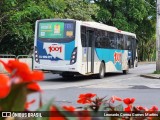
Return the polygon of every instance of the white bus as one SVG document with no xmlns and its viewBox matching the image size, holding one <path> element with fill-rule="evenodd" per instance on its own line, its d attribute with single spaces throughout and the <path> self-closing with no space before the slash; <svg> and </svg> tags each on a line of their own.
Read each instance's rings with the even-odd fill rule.
<svg viewBox="0 0 160 120">
<path fill-rule="evenodd" d="M 114 72 L 121 71 L 126 74 L 128 72 L 129 68 L 133 68 L 135 65 L 135 61 L 137 61 L 136 39 L 136 35 L 132 33 L 119 30 L 115 27 L 110 26 L 103 24 L 95 22 L 91 22 L 75 20 L 71 19 L 46 19 L 42 20 L 37 20 L 35 29 L 34 52 L 34 60 L 33 64 L 34 69 L 46 70 L 51 72 L 60 74 L 63 77 L 72 77 L 77 74 L 88 75 L 96 74 L 98 78 L 103 78 L 106 72 Z"/>
</svg>

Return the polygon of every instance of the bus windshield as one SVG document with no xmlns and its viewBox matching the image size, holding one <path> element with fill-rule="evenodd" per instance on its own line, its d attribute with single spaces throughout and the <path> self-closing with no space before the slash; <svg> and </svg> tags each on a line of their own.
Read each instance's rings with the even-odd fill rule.
<svg viewBox="0 0 160 120">
<path fill-rule="evenodd" d="M 55 40 L 60 39 L 68 39 L 72 38 L 73 40 L 74 36 L 75 32 L 74 34 L 75 27 L 74 22 L 70 22 L 69 20 L 69 22 L 57 21 L 44 21 L 46 22 L 41 21 L 40 23 L 39 21 L 38 28 L 38 38 L 41 39 L 53 39 L 51 40 L 57 39 Z"/>
</svg>

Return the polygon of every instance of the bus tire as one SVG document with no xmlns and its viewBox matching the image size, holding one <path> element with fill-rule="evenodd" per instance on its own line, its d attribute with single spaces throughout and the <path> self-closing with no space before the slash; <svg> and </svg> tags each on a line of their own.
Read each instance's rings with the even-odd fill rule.
<svg viewBox="0 0 160 120">
<path fill-rule="evenodd" d="M 131 68 L 131 62 L 129 58 L 128 63 L 129 68 Z"/>
<path fill-rule="evenodd" d="M 129 70 L 123 70 L 123 74 L 128 74 L 129 72 Z"/>
<path fill-rule="evenodd" d="M 134 63 L 135 67 L 138 67 L 138 61 L 135 61 L 135 65 Z"/>
<path fill-rule="evenodd" d="M 60 75 L 64 78 L 73 78 L 74 76 L 74 74 L 67 74 L 63 73 Z"/>
<path fill-rule="evenodd" d="M 105 66 L 103 62 L 101 62 L 99 70 L 99 73 L 97 77 L 99 78 L 97 79 L 101 79 L 104 78 L 105 74 Z"/>
</svg>

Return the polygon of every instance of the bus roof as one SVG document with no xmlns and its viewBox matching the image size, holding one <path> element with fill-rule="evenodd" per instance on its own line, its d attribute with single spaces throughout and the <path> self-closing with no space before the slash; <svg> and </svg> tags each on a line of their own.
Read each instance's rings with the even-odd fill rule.
<svg viewBox="0 0 160 120">
<path fill-rule="evenodd" d="M 96 22 L 82 21 L 82 25 L 90 27 L 99 29 L 113 32 L 127 35 L 136 37 L 136 34 L 133 33 L 120 30 L 119 30 L 115 27 L 111 26 L 101 23 Z"/>
<path fill-rule="evenodd" d="M 116 27 L 110 26 L 105 24 L 92 21 L 83 21 L 72 19 L 42 19 L 40 20 L 36 20 L 39 21 L 50 21 L 55 20 L 66 21 L 70 20 L 68 21 L 80 21 L 82 25 L 89 27 L 95 28 L 99 29 L 113 32 L 121 34 L 129 35 L 130 36 L 134 36 L 136 39 L 136 34 L 133 33 L 120 30 L 119 31 Z"/>
<path fill-rule="evenodd" d="M 96 28 L 104 30 L 114 31 L 119 30 L 115 27 L 106 25 L 101 23 L 95 22 L 90 22 L 82 21 L 82 25 L 84 25 L 90 27 Z"/>
</svg>

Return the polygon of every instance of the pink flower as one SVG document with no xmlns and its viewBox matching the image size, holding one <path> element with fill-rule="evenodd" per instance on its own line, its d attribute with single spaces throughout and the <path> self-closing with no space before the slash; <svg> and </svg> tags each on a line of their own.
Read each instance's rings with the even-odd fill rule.
<svg viewBox="0 0 160 120">
<path fill-rule="evenodd" d="M 157 106 L 153 106 L 147 111 L 151 111 L 154 112 L 158 111 L 158 107 Z"/>
<path fill-rule="evenodd" d="M 116 96 L 112 96 L 110 100 L 113 104 L 114 103 L 116 99 L 118 101 L 122 101 L 122 99 L 121 98 Z"/>
<path fill-rule="evenodd" d="M 138 109 L 136 110 L 143 111 L 147 111 L 149 110 L 145 107 L 139 106 L 135 107 Z"/>
</svg>

